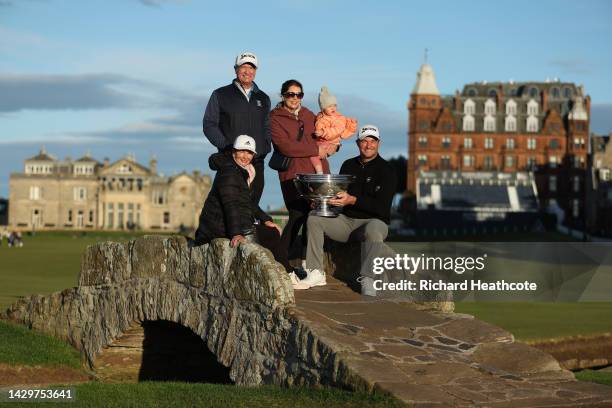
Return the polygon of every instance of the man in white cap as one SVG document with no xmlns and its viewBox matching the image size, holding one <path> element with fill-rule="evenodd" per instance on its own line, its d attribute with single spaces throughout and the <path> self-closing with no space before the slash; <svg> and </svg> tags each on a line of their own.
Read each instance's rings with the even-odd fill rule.
<svg viewBox="0 0 612 408">
<path fill-rule="evenodd" d="M 271 149 L 271 137 L 269 123 L 269 115 L 271 104 L 270 99 L 267 94 L 260 90 L 254 82 L 258 66 L 258 60 L 255 54 L 251 52 L 242 52 L 236 56 L 234 67 L 236 77 L 231 84 L 217 89 L 212 93 L 205 110 L 203 121 L 203 131 L 206 137 L 220 152 L 230 149 L 238 136 L 244 134 L 253 137 L 257 145 L 257 154 L 253 160 L 253 165 L 256 171 L 256 177 L 253 182 L 252 197 L 255 203 L 259 203 L 264 186 L 264 159 Z"/>
<path fill-rule="evenodd" d="M 330 200 L 330 204 L 343 207 L 342 214 L 334 218 L 322 217 L 310 215 L 307 222 L 307 235 L 306 268 L 308 275 L 305 279 L 294 285 L 294 289 L 305 289 L 326 284 L 324 265 L 324 236 L 336 241 L 345 242 L 356 238 L 364 242 L 364 259 L 370 259 L 377 248 L 377 244 L 382 242 L 387 238 L 391 204 L 397 186 L 395 172 L 388 162 L 379 155 L 380 136 L 379 129 L 372 125 L 365 125 L 360 128 L 357 143 L 359 150 L 359 156 L 347 160 L 341 165 L 340 173 L 356 176 L 354 182 L 350 184 L 348 191 L 338 193 L 335 199 Z M 365 267 L 361 271 L 362 294 L 375 296 L 376 292 L 372 287 L 373 277 L 372 272 Z"/>
</svg>

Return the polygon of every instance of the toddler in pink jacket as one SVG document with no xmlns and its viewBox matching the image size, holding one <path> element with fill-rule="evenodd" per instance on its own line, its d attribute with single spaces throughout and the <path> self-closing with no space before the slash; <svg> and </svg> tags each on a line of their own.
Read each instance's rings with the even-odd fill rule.
<svg viewBox="0 0 612 408">
<path fill-rule="evenodd" d="M 337 110 L 337 101 L 335 96 L 331 94 L 326 86 L 323 86 L 319 95 L 319 103 L 321 111 L 316 118 L 315 129 L 318 135 L 317 142 L 318 145 L 332 145 L 336 147 L 336 151 L 340 144 L 341 139 L 347 139 L 356 132 L 357 126 L 357 120 L 343 116 Z M 323 174 L 323 168 L 321 160 L 317 155 L 309 158 L 314 167 L 317 174 Z"/>
</svg>

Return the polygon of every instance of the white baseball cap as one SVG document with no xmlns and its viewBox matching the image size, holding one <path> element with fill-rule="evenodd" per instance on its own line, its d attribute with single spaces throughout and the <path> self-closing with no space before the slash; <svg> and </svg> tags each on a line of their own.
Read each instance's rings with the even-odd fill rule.
<svg viewBox="0 0 612 408">
<path fill-rule="evenodd" d="M 257 155 L 256 148 L 256 144 L 255 140 L 251 137 L 247 135 L 241 135 L 236 138 L 236 139 L 233 145 L 233 148 L 237 150 L 247 150 L 252 152 Z"/>
<path fill-rule="evenodd" d="M 235 68 L 236 68 L 244 64 L 248 63 L 252 65 L 256 68 L 258 67 L 258 62 L 257 57 L 254 53 L 245 51 L 237 55 L 235 61 Z"/>
<path fill-rule="evenodd" d="M 380 141 L 380 135 L 378 127 L 377 127 L 373 125 L 365 125 L 361 127 L 359 131 L 358 140 L 362 140 L 366 137 L 370 136 L 375 138 Z"/>
</svg>

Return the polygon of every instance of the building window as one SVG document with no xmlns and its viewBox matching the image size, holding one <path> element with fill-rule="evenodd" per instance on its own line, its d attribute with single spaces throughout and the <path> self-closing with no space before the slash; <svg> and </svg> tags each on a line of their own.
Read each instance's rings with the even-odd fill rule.
<svg viewBox="0 0 612 408">
<path fill-rule="evenodd" d="M 534 116 L 529 116 L 527 119 L 527 131 L 530 132 L 538 132 L 538 121 L 536 117 Z"/>
<path fill-rule="evenodd" d="M 576 193 L 580 192 L 580 176 L 575 176 L 573 179 L 573 189 Z"/>
<path fill-rule="evenodd" d="M 610 169 L 600 169 L 599 174 L 600 172 L 600 180 L 603 181 L 609 181 L 611 178 L 611 173 Z"/>
<path fill-rule="evenodd" d="M 42 197 L 42 191 L 41 187 L 37 186 L 30 186 L 29 196 L 30 200 L 40 200 Z"/>
<path fill-rule="evenodd" d="M 494 146 L 494 142 L 493 138 L 485 138 L 484 143 L 484 148 L 487 149 L 492 149 Z"/>
<path fill-rule="evenodd" d="M 87 192 L 86 188 L 82 187 L 74 187 L 73 192 L 73 197 L 74 201 L 85 201 L 87 198 Z"/>
<path fill-rule="evenodd" d="M 446 155 L 442 155 L 440 161 L 440 168 L 443 169 L 450 169 L 450 156 Z"/>
<path fill-rule="evenodd" d="M 529 93 L 530 97 L 534 99 L 538 97 L 539 93 L 538 89 L 534 87 L 532 87 L 531 89 L 530 87 Z"/>
<path fill-rule="evenodd" d="M 428 130 L 429 129 L 429 125 L 428 121 L 424 120 L 420 120 L 422 121 L 419 121 L 419 130 L 424 131 Z"/>
<path fill-rule="evenodd" d="M 484 119 L 484 130 L 488 132 L 494 132 L 496 129 L 496 122 L 494 117 L 489 115 L 486 115 Z"/>
<path fill-rule="evenodd" d="M 491 99 L 488 99 L 485 103 L 484 109 L 486 115 L 495 115 L 496 111 L 496 106 L 495 102 Z"/>
<path fill-rule="evenodd" d="M 90 210 L 89 212 L 89 216 L 88 220 L 89 223 L 93 223 L 94 221 L 94 214 L 93 210 Z"/>
<path fill-rule="evenodd" d="M 513 116 L 507 116 L 505 119 L 505 131 L 508 132 L 515 132 L 517 127 L 517 121 L 515 117 Z"/>
<path fill-rule="evenodd" d="M 505 167 L 508 168 L 513 168 L 514 166 L 514 157 L 512 156 L 506 156 L 505 159 Z"/>
<path fill-rule="evenodd" d="M 420 166 L 423 166 L 427 164 L 427 156 L 425 155 L 418 155 L 417 159 Z"/>
<path fill-rule="evenodd" d="M 573 201 L 572 199 L 572 214 L 574 218 L 578 218 L 580 214 L 580 202 L 578 199 L 574 199 Z"/>
<path fill-rule="evenodd" d="M 464 114 L 467 115 L 474 115 L 475 113 L 475 104 L 473 100 L 469 99 L 465 102 L 464 107 Z"/>
<path fill-rule="evenodd" d="M 564 97 L 565 98 L 571 98 L 572 94 L 572 92 L 571 88 L 567 87 L 565 87 L 563 91 Z"/>
<path fill-rule="evenodd" d="M 552 139 L 550 142 L 549 147 L 550 145 L 550 149 L 556 150 L 559 149 L 560 146 L 558 140 L 556 139 Z"/>
<path fill-rule="evenodd" d="M 474 131 L 475 127 L 475 121 L 473 116 L 465 116 L 463 119 L 463 131 Z"/>
<path fill-rule="evenodd" d="M 517 112 L 517 105 L 515 101 L 513 100 L 509 100 L 506 104 L 506 115 L 511 115 L 516 116 Z"/>
<path fill-rule="evenodd" d="M 538 103 L 534 100 L 532 99 L 528 102 L 527 107 L 527 114 L 530 115 L 538 115 L 539 107 Z"/>
<path fill-rule="evenodd" d="M 463 166 L 466 167 L 473 167 L 474 165 L 474 156 L 470 155 L 464 155 L 463 158 Z"/>
<path fill-rule="evenodd" d="M 427 146 L 427 144 L 428 140 L 426 136 L 420 136 L 418 139 L 418 141 L 419 145 L 423 147 Z"/>
<path fill-rule="evenodd" d="M 72 223 L 73 219 L 73 214 L 72 210 L 68 210 L 68 214 L 67 219 L 68 223 Z"/>
<path fill-rule="evenodd" d="M 170 222 L 170 212 L 164 212 L 163 215 L 163 224 L 169 224 Z"/>
<path fill-rule="evenodd" d="M 507 150 L 511 150 L 515 149 L 515 140 L 513 138 L 510 138 L 506 139 L 506 148 Z"/>
<path fill-rule="evenodd" d="M 550 175 L 549 178 L 549 191 L 552 192 L 556 192 L 557 190 L 557 177 L 554 175 Z"/>
<path fill-rule="evenodd" d="M 491 156 L 485 156 L 484 159 L 484 168 L 487 170 L 492 170 L 494 166 L 493 165 L 493 157 Z"/>
<path fill-rule="evenodd" d="M 549 167 L 554 168 L 556 168 L 559 163 L 560 162 L 558 157 L 556 156 L 549 156 Z"/>
<path fill-rule="evenodd" d="M 153 198 L 152 200 L 153 204 L 158 205 L 163 205 L 167 203 L 167 199 L 165 191 L 159 190 L 154 190 L 153 193 Z"/>
<path fill-rule="evenodd" d="M 468 96 L 473 97 L 477 96 L 477 91 L 473 88 L 472 88 L 468 90 L 468 93 L 467 91 Z"/>
<path fill-rule="evenodd" d="M 134 204 L 132 203 L 128 203 L 127 206 L 127 219 L 128 227 L 133 227 L 134 223 Z"/>
<path fill-rule="evenodd" d="M 118 203 L 117 208 L 117 224 L 118 228 L 124 228 L 124 204 L 122 203 Z"/>
<path fill-rule="evenodd" d="M 114 204 L 112 203 L 108 203 L 107 206 L 107 227 L 110 228 L 114 228 Z"/>
<path fill-rule="evenodd" d="M 472 138 L 464 138 L 463 145 L 463 147 L 467 149 L 471 149 L 473 146 L 473 142 Z"/>
<path fill-rule="evenodd" d="M 535 150 L 536 148 L 536 139 L 534 138 L 528 138 L 527 141 L 527 149 L 531 150 Z"/>
<path fill-rule="evenodd" d="M 530 170 L 535 169 L 536 165 L 536 158 L 532 156 L 531 156 L 527 158 L 526 167 L 527 170 Z"/>
<path fill-rule="evenodd" d="M 553 87 L 551 93 L 553 98 L 558 99 L 560 96 L 560 92 L 559 88 L 555 87 Z"/>
<path fill-rule="evenodd" d="M 443 137 L 442 142 L 442 147 L 445 148 L 450 148 L 451 144 L 451 140 L 450 137 Z"/>
<path fill-rule="evenodd" d="M 585 161 L 584 157 L 576 156 L 573 157 L 574 167 L 577 168 L 583 168 L 584 166 Z"/>
</svg>

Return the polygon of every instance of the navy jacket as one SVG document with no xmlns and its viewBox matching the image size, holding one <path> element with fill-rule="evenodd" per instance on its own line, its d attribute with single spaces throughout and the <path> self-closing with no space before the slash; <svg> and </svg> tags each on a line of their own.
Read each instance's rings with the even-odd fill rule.
<svg viewBox="0 0 612 408">
<path fill-rule="evenodd" d="M 208 140 L 220 151 L 225 151 L 232 146 L 237 136 L 244 134 L 253 137 L 256 142 L 257 153 L 255 160 L 260 161 L 271 151 L 271 138 L 269 122 L 269 115 L 271 104 L 270 99 L 254 82 L 249 101 L 239 88 L 235 81 L 228 85 L 217 89 L 213 92 L 208 102 L 203 119 L 203 131 Z"/>
</svg>

